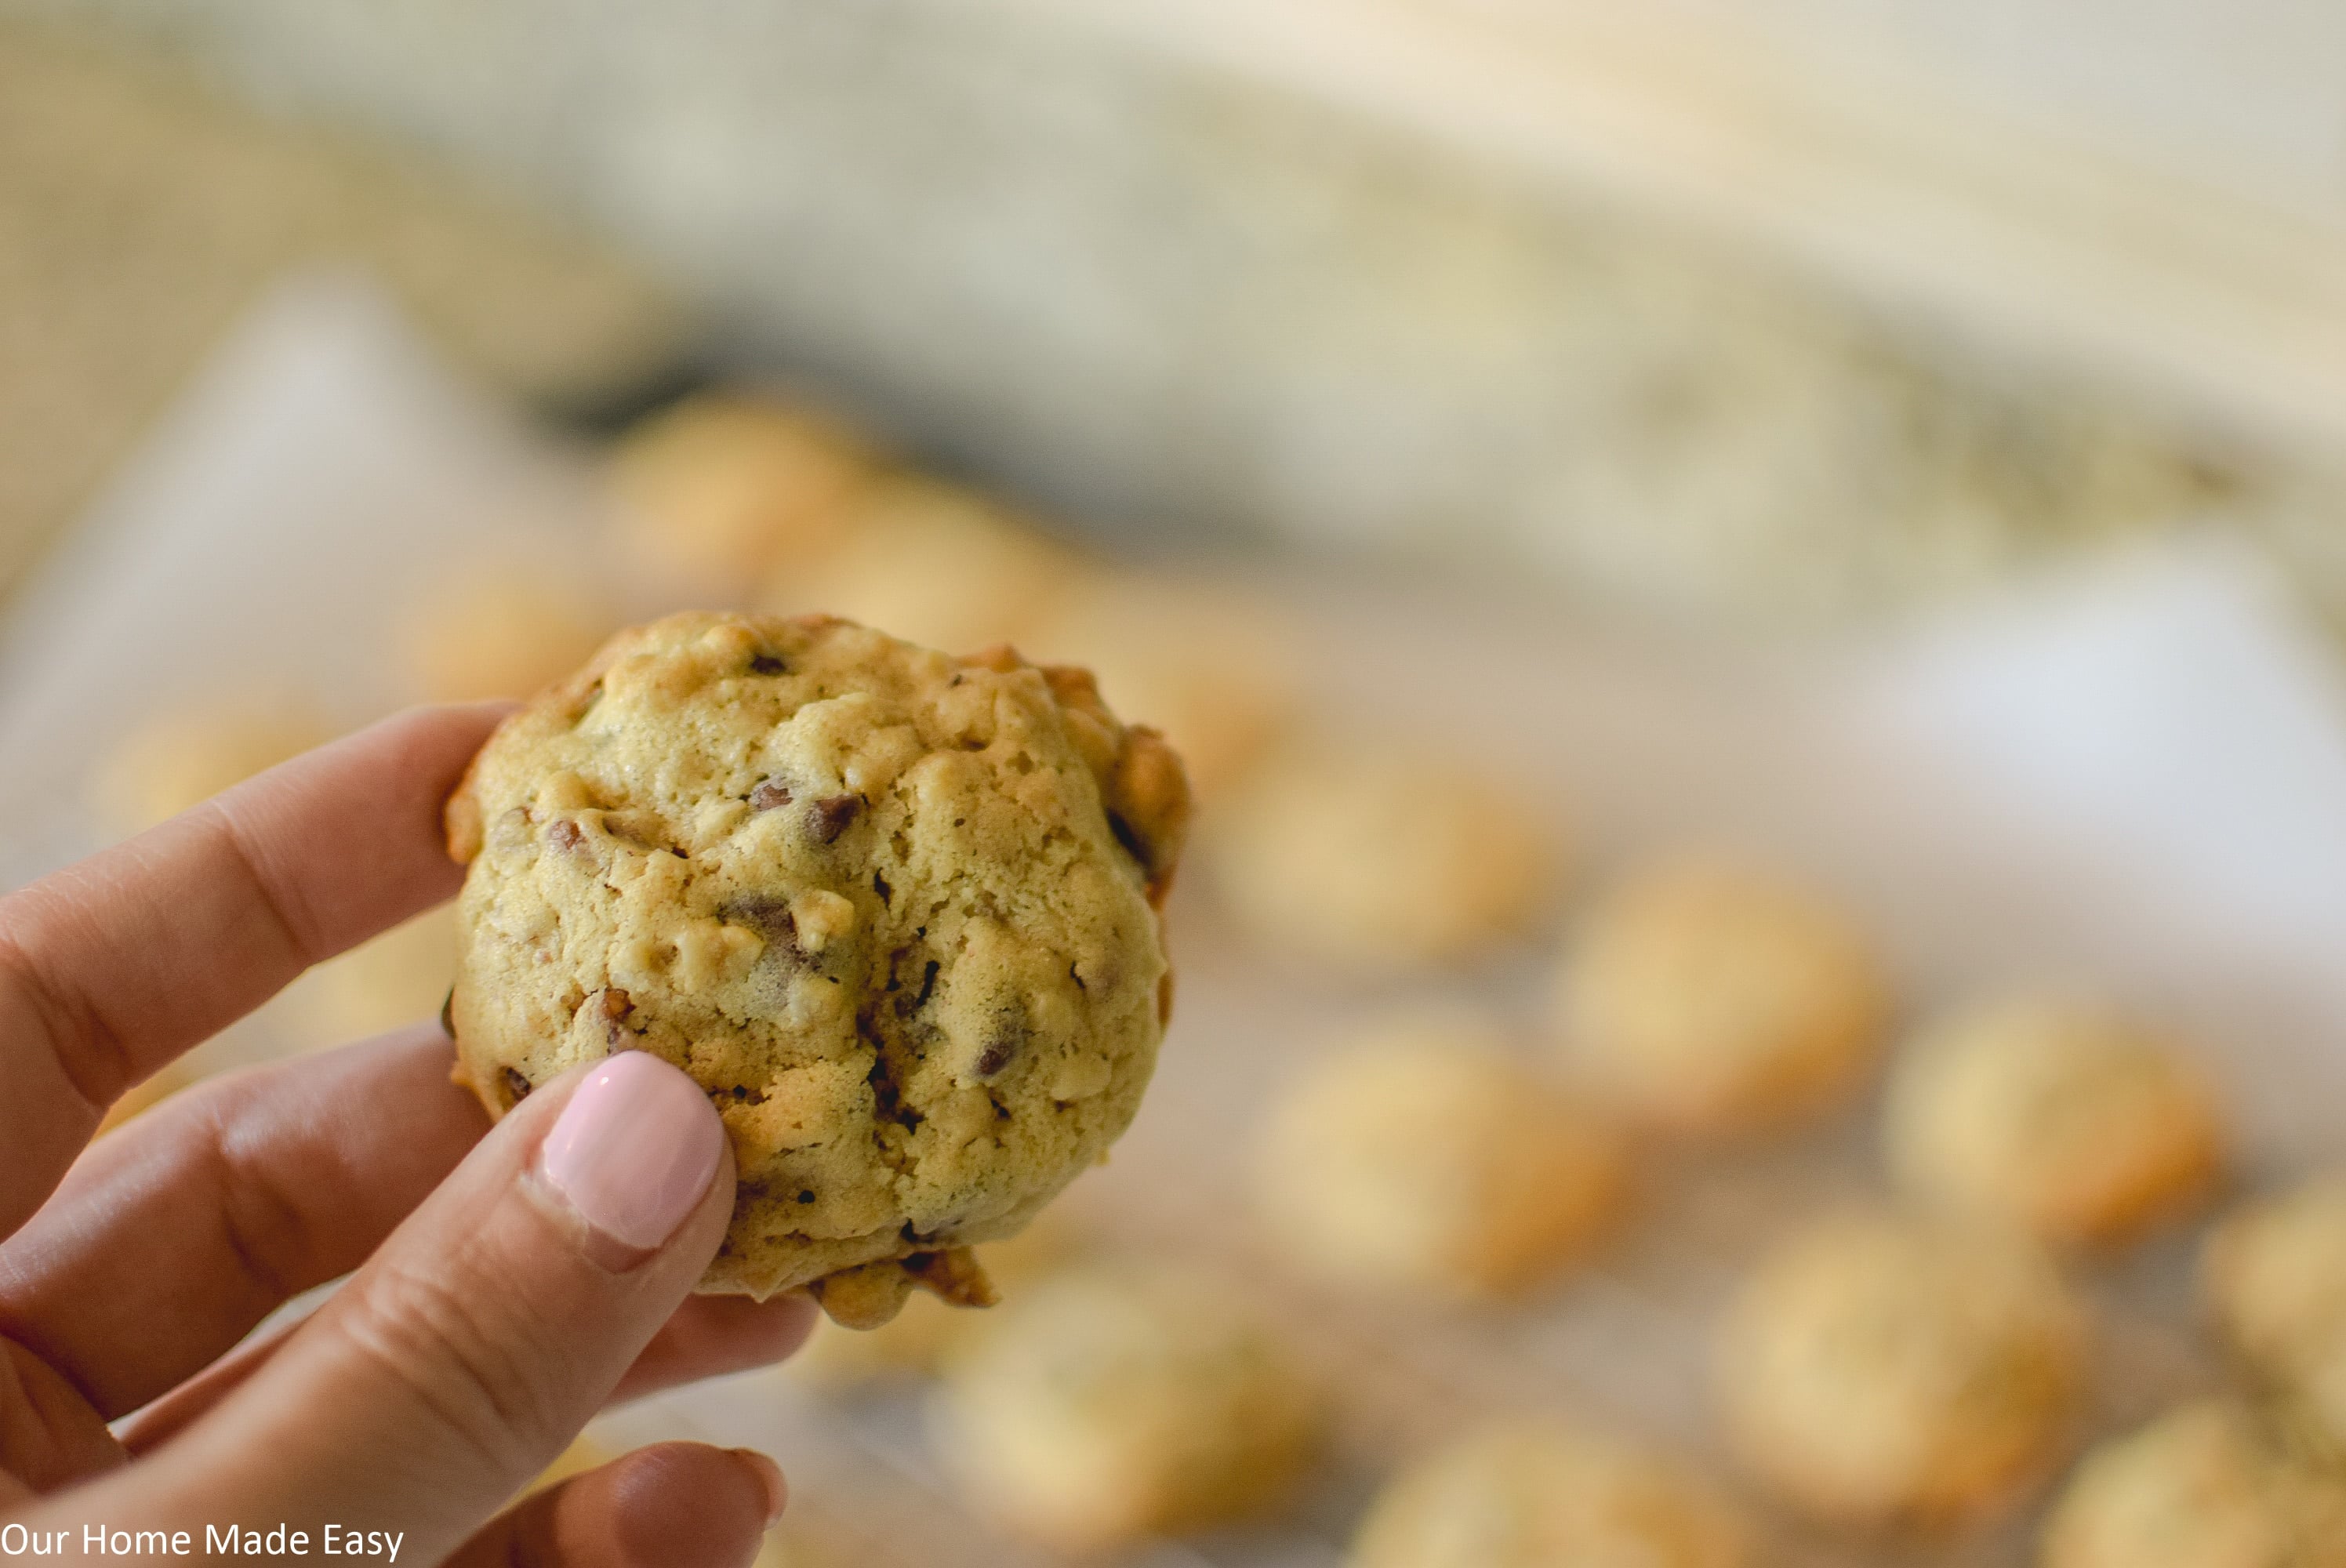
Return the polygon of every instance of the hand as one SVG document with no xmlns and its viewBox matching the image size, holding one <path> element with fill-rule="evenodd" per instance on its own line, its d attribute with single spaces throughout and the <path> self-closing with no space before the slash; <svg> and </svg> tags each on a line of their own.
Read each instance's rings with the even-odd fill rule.
<svg viewBox="0 0 2346 1568">
<path fill-rule="evenodd" d="M 189 1531 L 200 1554 L 207 1528 L 305 1529 L 317 1556 L 327 1527 L 398 1537 L 396 1563 L 620 1568 L 652 1563 L 747 1564 L 783 1500 L 780 1471 L 760 1455 L 679 1442 L 643 1450 L 499 1512 L 607 1402 L 787 1355 L 812 1326 L 810 1303 L 688 1296 L 726 1228 L 736 1179 L 721 1122 L 690 1080 L 651 1056 L 633 1053 L 546 1084 L 493 1130 L 473 1096 L 451 1085 L 452 1043 L 433 1024 L 207 1083 L 90 1145 L 109 1104 L 318 962 L 452 894 L 460 877 L 441 849 L 439 806 L 503 710 L 495 706 L 414 711 L 283 765 L 155 830 L 0 901 L 0 1522 L 67 1533 L 65 1555 L 79 1555 L 85 1529 Z M 356 1270 L 306 1319 L 240 1345 L 280 1302 Z"/>
</svg>

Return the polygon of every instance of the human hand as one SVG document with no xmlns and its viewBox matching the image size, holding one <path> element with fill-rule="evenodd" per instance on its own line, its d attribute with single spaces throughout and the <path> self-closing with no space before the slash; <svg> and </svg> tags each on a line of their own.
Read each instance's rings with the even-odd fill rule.
<svg viewBox="0 0 2346 1568">
<path fill-rule="evenodd" d="M 680 1442 L 649 1447 L 505 1508 L 607 1401 L 780 1358 L 811 1329 L 811 1303 L 688 1295 L 723 1236 L 735 1188 L 731 1155 L 719 1117 L 688 1077 L 632 1052 L 542 1086 L 493 1130 L 473 1095 L 451 1085 L 452 1044 L 435 1024 L 209 1082 L 177 1095 L 123 1131 L 89 1142 L 109 1104 L 318 962 L 452 894 L 461 876 L 441 850 L 440 805 L 504 709 L 500 704 L 410 712 L 275 769 L 138 838 L 0 901 L 0 1524 L 81 1555 L 85 1530 L 187 1532 L 200 1553 L 208 1528 L 303 1529 L 316 1555 L 329 1526 L 401 1563 L 571 1568 L 747 1564 L 783 1500 L 780 1473 L 760 1455 Z M 310 1317 L 246 1344 L 246 1335 L 288 1298 L 355 1270 Z"/>
</svg>

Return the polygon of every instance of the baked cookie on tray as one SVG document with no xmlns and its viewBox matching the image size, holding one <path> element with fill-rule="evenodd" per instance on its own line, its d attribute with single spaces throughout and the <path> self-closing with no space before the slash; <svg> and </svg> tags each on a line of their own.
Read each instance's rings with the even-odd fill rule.
<svg viewBox="0 0 2346 1568">
<path fill-rule="evenodd" d="M 447 806 L 449 849 L 469 869 L 458 906 L 459 965 L 448 1012 L 463 1073 L 494 1115 L 568 1068 L 624 1049 L 651 1051 L 706 1087 L 732 1135 L 740 1185 L 731 1228 L 701 1288 L 759 1296 L 810 1285 L 832 1317 L 853 1325 L 886 1321 L 916 1279 L 949 1298 L 986 1296 L 965 1246 L 1013 1234 L 1124 1131 L 1148 1081 L 1170 999 L 1158 913 L 1186 830 L 1187 792 L 1180 762 L 1152 731 L 1118 723 L 1083 670 L 1029 667 L 1006 649 L 956 659 L 827 616 L 788 619 L 695 612 L 620 633 L 585 668 L 505 721 Z"/>
<path fill-rule="evenodd" d="M 1277 1509 L 1292 1492 L 1320 1445 L 1321 1395 L 1265 1321 L 1193 1275 L 1159 1267 L 1102 1263 L 1069 1270 L 988 1317 L 951 1359 L 933 1410 L 939 1455 L 974 1507 L 1015 1535 L 1066 1553 L 1106 1553 L 1144 1540 L 1260 1516 Z"/>
<path fill-rule="evenodd" d="M 1349 1568 L 1746 1568 L 1757 1559 L 1744 1525 L 1709 1489 L 1667 1461 L 1627 1444 L 1556 1422 L 1520 1419 L 1494 1422 L 1453 1441 L 1404 1470 L 1382 1490 L 1352 1544 Z"/>
<path fill-rule="evenodd" d="M 1720 1404 L 1729 1443 L 1747 1467 L 1786 1499 L 1823 1521 L 1858 1526 L 1951 1527 L 2001 1512 L 2060 1455 L 2078 1410 L 2086 1374 L 2087 1325 L 2084 1310 L 2046 1257 L 2025 1238 L 2001 1230 L 1882 1212 L 1858 1212 L 1820 1220 L 1779 1247 L 1754 1272 L 1728 1310 L 1717 1351 Z"/>
<path fill-rule="evenodd" d="M 2339 1448 L 2346 1451 L 2346 1172 L 2333 1171 L 2308 1179 L 2294 1188 L 2259 1198 L 2226 1218 L 2208 1237 L 2199 1261 L 2200 1288 L 2211 1317 L 2224 1339 L 2256 1380 L 2297 1408 Z"/>
<path fill-rule="evenodd" d="M 1884 1110 L 1884 1155 L 1892 1171 L 1917 1199 L 1979 1218 L 2016 1226 L 2055 1244 L 2116 1245 L 2182 1214 L 2207 1199 L 2221 1174 L 2226 1141 L 2211 1084 L 2157 1033 L 2096 1002 L 2025 995 L 1986 1003 L 1926 1031 L 1891 1074 Z"/>
<path fill-rule="evenodd" d="M 1774 1129 L 1829 1114 L 1858 1093 L 1878 1059 L 1892 1003 L 1886 968 L 1858 923 L 1831 901 L 1793 881 L 1728 859 L 1680 856 L 1657 862 L 1615 887 L 1578 932 L 1559 972 L 1555 1005 L 1557 1044 L 1566 1066 L 1628 1121 L 1688 1137 L 1726 1137 Z"/>
<path fill-rule="evenodd" d="M 1282 745 L 1250 771 L 1244 787 L 1218 807 L 1203 843 L 1224 903 L 1246 935 L 1265 948 L 1349 975 L 1383 977 L 1459 967 L 1503 952 L 1539 923 L 1563 885 L 1566 857 L 1558 828 L 1504 777 L 1422 744 L 1320 738 Z"/>
<path fill-rule="evenodd" d="M 2245 1403 L 2212 1399 L 2176 1408 L 2137 1430 L 2097 1445 L 2081 1462 L 2046 1521 L 2038 1560 L 2043 1568 L 2346 1568 L 2346 1480 L 2334 1464 L 2309 1453 L 2283 1426 Z"/>
<path fill-rule="evenodd" d="M 1621 1142 L 1575 1095 L 1549 1080 L 1512 1050 L 1503 1030 L 1476 1017 L 1432 1013 L 1386 1025 L 1319 1060 L 1282 1095 L 1268 1123 L 1258 1153 L 1258 1208 L 1283 1251 L 1339 1279 L 1467 1299 L 1526 1293 L 1588 1252 L 1616 1220 L 1628 1195 L 1628 1168 Z"/>
</svg>

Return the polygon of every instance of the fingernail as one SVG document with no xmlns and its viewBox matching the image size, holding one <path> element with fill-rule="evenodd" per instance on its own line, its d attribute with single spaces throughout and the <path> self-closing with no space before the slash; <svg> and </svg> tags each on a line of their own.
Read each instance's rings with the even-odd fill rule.
<svg viewBox="0 0 2346 1568">
<path fill-rule="evenodd" d="M 575 1091 L 543 1144 L 539 1158 L 542 1176 L 593 1228 L 634 1249 L 652 1249 L 663 1245 L 699 1205 L 718 1168 L 725 1141 L 722 1125 L 702 1092 L 686 1074 L 647 1053 L 623 1052 L 593 1069 Z"/>
<path fill-rule="evenodd" d="M 783 1472 L 772 1459 L 753 1450 L 735 1449 L 729 1451 L 756 1476 L 767 1500 L 766 1524 L 770 1529 L 781 1519 L 786 1508 L 788 1491 Z"/>
</svg>

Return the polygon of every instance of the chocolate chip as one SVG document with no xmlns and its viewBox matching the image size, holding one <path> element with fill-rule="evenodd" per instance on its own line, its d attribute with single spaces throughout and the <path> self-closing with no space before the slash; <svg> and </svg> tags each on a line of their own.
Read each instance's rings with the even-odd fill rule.
<svg viewBox="0 0 2346 1568">
<path fill-rule="evenodd" d="M 892 891 L 891 886 L 879 872 L 874 871 L 872 885 L 876 895 L 880 897 L 885 905 L 892 901 Z"/>
<path fill-rule="evenodd" d="M 599 993 L 597 1010 L 604 1021 L 607 1044 L 614 1048 L 619 1047 L 631 1033 L 624 1025 L 633 1010 L 632 999 L 626 990 L 611 986 Z"/>
<path fill-rule="evenodd" d="M 547 841 L 556 849 L 569 853 L 579 853 L 586 841 L 586 835 L 576 820 L 563 817 L 551 823 L 546 831 Z"/>
<path fill-rule="evenodd" d="M 760 676 L 776 676 L 785 673 L 787 667 L 784 660 L 778 657 L 761 652 L 752 657 L 750 664 L 750 673 Z"/>
<path fill-rule="evenodd" d="M 745 925 L 759 932 L 771 949 L 795 957 L 802 955 L 798 944 L 794 915 L 785 899 L 764 895 L 751 895 L 722 904 L 718 912 L 726 921 Z"/>
<path fill-rule="evenodd" d="M 924 964 L 922 981 L 917 994 L 909 997 L 898 996 L 896 1006 L 898 1016 L 908 1018 L 923 1007 L 932 995 L 941 967 L 939 961 L 930 960 Z"/>
<path fill-rule="evenodd" d="M 852 794 L 842 794 L 818 799 L 811 804 L 807 816 L 808 833 L 820 842 L 828 844 L 836 840 L 861 811 L 863 802 L 860 797 Z"/>
<path fill-rule="evenodd" d="M 758 785 L 749 795 L 748 802 L 754 811 L 762 812 L 780 808 L 791 803 L 793 797 L 790 789 L 776 780 L 769 779 Z"/>
<path fill-rule="evenodd" d="M 796 1201 L 803 1206 L 813 1203 L 816 1197 L 815 1192 L 811 1189 L 803 1189 L 797 1193 Z"/>
<path fill-rule="evenodd" d="M 534 1086 L 530 1080 L 511 1066 L 504 1069 L 504 1079 L 511 1103 L 516 1105 L 525 1098 Z"/>
<path fill-rule="evenodd" d="M 1134 828 L 1118 813 L 1110 810 L 1107 817 L 1113 834 L 1120 847 L 1145 870 L 1151 869 L 1152 862 L 1147 843 Z"/>
<path fill-rule="evenodd" d="M 982 1077 L 993 1077 L 1010 1064 L 1026 1043 L 1029 1030 L 1023 1013 L 1014 1009 L 1005 1009 L 996 1016 L 994 1029 L 975 1064 L 975 1073 Z"/>
</svg>

